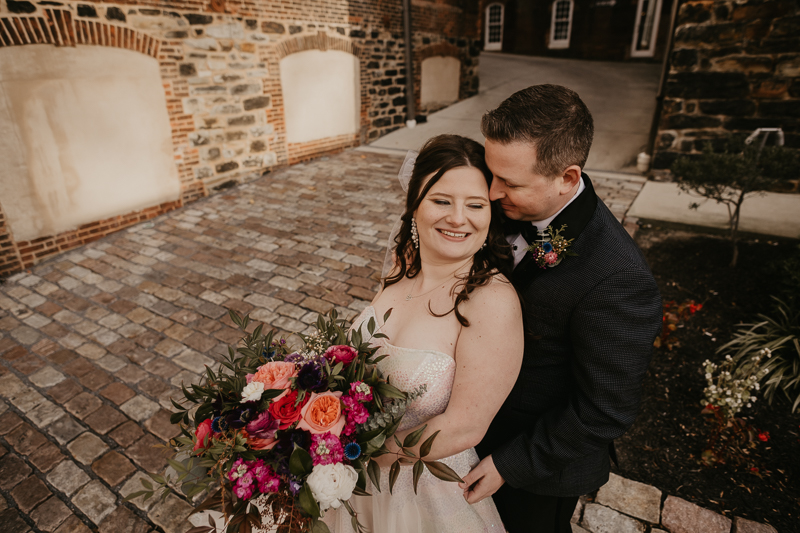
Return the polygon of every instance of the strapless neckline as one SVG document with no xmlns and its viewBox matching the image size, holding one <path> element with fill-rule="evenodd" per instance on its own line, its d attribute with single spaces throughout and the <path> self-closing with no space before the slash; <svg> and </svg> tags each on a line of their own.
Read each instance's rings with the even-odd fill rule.
<svg viewBox="0 0 800 533">
<path fill-rule="evenodd" d="M 379 344 L 387 348 L 396 353 L 402 351 L 408 353 L 420 353 L 440 355 L 455 365 L 455 361 L 452 356 L 441 351 L 430 349 L 425 349 L 411 348 L 395 345 L 391 343 L 386 339 L 374 339 L 372 344 Z M 359 324 L 366 328 L 366 324 L 370 317 L 375 318 L 376 327 L 375 332 L 379 332 L 384 324 L 380 324 L 374 306 L 370 305 L 362 311 L 362 315 L 355 320 L 354 324 Z"/>
</svg>

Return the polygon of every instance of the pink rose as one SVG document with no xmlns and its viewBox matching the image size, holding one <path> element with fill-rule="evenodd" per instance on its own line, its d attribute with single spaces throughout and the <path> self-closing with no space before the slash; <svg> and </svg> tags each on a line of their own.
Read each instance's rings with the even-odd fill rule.
<svg viewBox="0 0 800 533">
<path fill-rule="evenodd" d="M 312 393 L 308 402 L 303 408 L 301 412 L 301 418 L 297 427 L 313 434 L 319 434 L 329 432 L 337 437 L 341 434 L 346 421 L 342 411 L 342 407 L 340 399 L 342 392 L 325 392 L 323 393 Z"/>
<path fill-rule="evenodd" d="M 252 381 L 260 382 L 264 384 L 264 389 L 287 389 L 291 386 L 290 378 L 298 376 L 294 363 L 278 361 L 273 361 L 265 364 L 259 367 L 255 375 L 253 376 Z"/>
<path fill-rule="evenodd" d="M 545 253 L 544 258 L 545 262 L 549 265 L 553 265 L 557 262 L 558 258 L 557 254 L 554 252 L 550 252 L 546 254 Z"/>
<path fill-rule="evenodd" d="M 350 346 L 342 345 L 334 345 L 336 346 L 331 346 L 325 351 L 324 357 L 332 362 L 332 366 L 340 362 L 344 365 L 349 365 L 358 355 L 358 351 Z"/>
<path fill-rule="evenodd" d="M 198 425 L 195 434 L 196 439 L 193 451 L 197 451 L 201 449 L 205 449 L 209 447 L 211 443 L 211 436 L 213 432 L 211 428 L 212 424 L 212 419 L 206 419 Z M 205 440 L 207 436 L 209 440 Z"/>
</svg>

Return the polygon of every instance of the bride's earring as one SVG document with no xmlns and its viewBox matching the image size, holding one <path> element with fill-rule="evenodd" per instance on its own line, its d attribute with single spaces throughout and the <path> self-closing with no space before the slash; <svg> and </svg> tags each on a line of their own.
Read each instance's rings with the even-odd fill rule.
<svg viewBox="0 0 800 533">
<path fill-rule="evenodd" d="M 485 249 L 487 247 L 488 241 L 488 237 L 487 240 L 485 240 L 481 247 L 481 249 Z"/>
<path fill-rule="evenodd" d="M 411 228 L 411 237 L 414 244 L 414 248 L 417 249 L 419 248 L 419 239 L 417 227 L 416 223 L 415 218 L 412 217 Z"/>
</svg>

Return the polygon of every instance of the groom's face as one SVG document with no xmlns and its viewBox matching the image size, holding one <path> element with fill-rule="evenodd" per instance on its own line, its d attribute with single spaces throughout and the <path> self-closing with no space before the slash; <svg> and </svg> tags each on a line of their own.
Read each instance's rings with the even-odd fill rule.
<svg viewBox="0 0 800 533">
<path fill-rule="evenodd" d="M 507 217 L 514 220 L 529 221 L 540 221 L 552 216 L 563 206 L 568 198 L 564 196 L 565 183 L 563 177 L 550 177 L 538 174 L 533 170 L 536 166 L 536 149 L 531 143 L 515 142 L 504 144 L 487 139 L 485 143 L 487 164 L 494 176 L 490 191 L 490 200 L 498 200 Z"/>
</svg>

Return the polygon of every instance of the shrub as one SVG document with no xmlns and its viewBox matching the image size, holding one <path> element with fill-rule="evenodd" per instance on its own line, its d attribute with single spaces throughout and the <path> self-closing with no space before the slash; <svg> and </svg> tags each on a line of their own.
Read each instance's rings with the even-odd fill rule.
<svg viewBox="0 0 800 533">
<path fill-rule="evenodd" d="M 766 400 L 771 404 L 777 391 L 781 390 L 789 400 L 793 401 L 792 412 L 800 405 L 800 311 L 796 306 L 792 306 L 773 296 L 777 303 L 774 318 L 763 314 L 758 315 L 760 323 L 743 324 L 740 331 L 732 341 L 721 347 L 718 351 L 736 350 L 733 356 L 738 368 L 748 364 L 752 357 L 764 349 L 769 349 L 773 357 L 760 361 L 760 367 L 767 371 L 760 379 Z"/>
<path fill-rule="evenodd" d="M 742 204 L 746 196 L 772 189 L 780 180 L 796 178 L 800 172 L 797 153 L 793 150 L 780 147 L 764 147 L 753 145 L 746 145 L 730 142 L 722 152 L 714 152 L 712 145 L 708 143 L 701 155 L 689 155 L 676 159 L 671 168 L 672 173 L 679 179 L 678 183 L 681 189 L 689 193 L 713 200 L 726 206 L 729 217 L 729 236 L 733 249 L 731 266 L 735 267 L 738 259 L 738 231 Z M 690 204 L 689 208 L 698 208 L 697 202 Z"/>
</svg>

